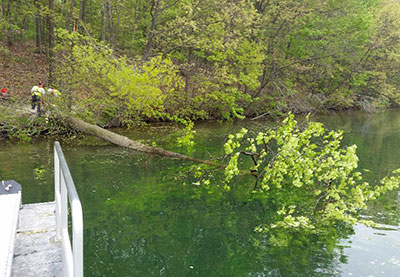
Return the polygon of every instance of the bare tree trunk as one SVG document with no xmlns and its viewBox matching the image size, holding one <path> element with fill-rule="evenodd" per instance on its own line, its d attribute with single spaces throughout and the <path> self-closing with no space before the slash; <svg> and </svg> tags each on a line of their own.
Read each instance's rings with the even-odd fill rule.
<svg viewBox="0 0 400 277">
<path fill-rule="evenodd" d="M 106 13 L 106 0 L 103 0 L 103 7 L 102 12 L 101 25 L 102 29 L 101 30 L 101 40 L 104 41 L 106 40 L 106 19 L 105 21 Z"/>
<path fill-rule="evenodd" d="M 49 76 L 48 81 L 51 86 L 54 82 L 53 75 L 54 55 L 54 49 L 53 51 L 54 45 L 54 24 L 53 20 L 54 10 L 54 0 L 49 0 L 49 8 L 50 14 L 48 17 L 48 44 L 49 50 L 48 48 L 49 66 Z"/>
<path fill-rule="evenodd" d="M 109 37 L 108 40 L 110 43 L 112 42 L 114 26 L 113 28 L 112 8 L 111 1 L 109 0 L 107 2 L 107 10 L 108 28 Z"/>
<path fill-rule="evenodd" d="M 85 22 L 86 12 L 86 0 L 81 0 L 80 5 L 80 13 L 79 17 L 80 21 Z"/>
<path fill-rule="evenodd" d="M 27 16 L 24 15 L 22 21 L 22 27 L 24 33 L 28 28 L 28 20 Z"/>
<path fill-rule="evenodd" d="M 42 44 L 46 45 L 47 40 L 46 31 L 46 21 L 47 21 L 45 17 L 43 16 L 40 17 L 41 25 L 41 36 Z M 41 51 L 44 53 L 45 50 Z"/>
<path fill-rule="evenodd" d="M 75 4 L 75 0 L 71 0 L 71 4 L 70 7 L 69 12 L 66 19 L 66 27 L 65 27 L 68 31 L 70 30 L 70 26 L 72 17 L 73 11 Z"/>
<path fill-rule="evenodd" d="M 137 22 L 138 16 L 137 18 L 138 11 L 137 13 L 139 3 L 138 2 L 138 1 L 135 2 L 134 13 L 134 19 L 132 33 L 132 41 L 136 40 L 135 39 L 135 35 L 137 26 Z M 131 48 L 133 51 L 134 45 L 132 42 Z"/>
<path fill-rule="evenodd" d="M 115 28 L 115 32 L 113 38 L 113 47 L 116 48 L 117 44 L 118 38 L 120 27 L 120 17 L 121 9 L 123 5 L 123 0 L 121 0 L 121 1 L 118 7 L 117 14 L 117 20 Z"/>
<path fill-rule="evenodd" d="M 206 164 L 213 166 L 220 167 L 225 167 L 225 166 L 211 161 L 198 159 L 174 152 L 159 148 L 149 146 L 132 140 L 126 137 L 112 132 L 95 125 L 93 125 L 79 119 L 66 115 L 68 116 L 64 116 L 64 120 L 70 124 L 71 124 L 73 128 L 87 134 L 96 136 L 119 146 L 129 148 L 134 150 L 151 154 L 166 156 L 174 158 L 193 161 Z"/>
<path fill-rule="evenodd" d="M 42 54 L 41 45 L 42 40 L 41 33 L 42 35 L 41 28 L 40 11 L 40 7 L 38 3 L 38 0 L 34 0 L 34 4 L 36 11 L 35 19 L 36 29 L 36 47 L 38 52 Z"/>
<path fill-rule="evenodd" d="M 144 52 L 143 57 L 143 61 L 147 60 L 151 54 L 151 52 L 153 44 L 153 39 L 155 34 L 155 30 L 157 25 L 157 19 L 159 14 L 160 8 L 160 0 L 153 0 L 152 2 L 152 6 L 150 12 L 152 18 L 150 30 L 148 36 L 147 43 Z"/>
</svg>

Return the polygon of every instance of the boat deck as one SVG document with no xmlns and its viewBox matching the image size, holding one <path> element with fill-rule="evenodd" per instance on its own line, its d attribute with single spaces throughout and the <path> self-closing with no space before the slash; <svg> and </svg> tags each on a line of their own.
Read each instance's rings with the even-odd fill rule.
<svg viewBox="0 0 400 277">
<path fill-rule="evenodd" d="M 16 234 L 14 246 L 14 255 L 11 276 L 61 276 L 62 272 L 61 247 L 61 243 L 56 240 L 56 233 L 55 202 L 50 202 L 46 203 L 30 204 L 22 205 L 20 212 L 20 219 Z"/>
</svg>

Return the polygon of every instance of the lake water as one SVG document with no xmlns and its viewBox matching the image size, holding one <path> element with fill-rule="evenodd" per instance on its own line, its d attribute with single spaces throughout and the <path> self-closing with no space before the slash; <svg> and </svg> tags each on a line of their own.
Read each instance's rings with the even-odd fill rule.
<svg viewBox="0 0 400 277">
<path fill-rule="evenodd" d="M 244 186 L 225 192 L 221 190 L 208 190 L 192 184 L 187 176 L 193 172 L 191 162 L 143 154 L 107 144 L 97 139 L 86 138 L 73 142 L 62 142 L 63 149 L 83 205 L 85 230 L 84 235 L 85 276 L 318 276 L 400 276 L 400 195 L 398 191 L 392 192 L 377 201 L 365 212 L 365 216 L 385 225 L 386 229 L 378 230 L 359 225 L 355 226 L 354 232 L 343 231 L 339 237 L 315 239 L 307 244 L 300 242 L 295 247 L 285 248 L 274 247 L 260 240 L 254 232 L 254 227 L 261 223 L 266 212 L 262 205 L 243 197 L 248 189 Z M 358 144 L 359 169 L 368 169 L 364 176 L 372 183 L 381 178 L 400 165 L 400 110 L 368 115 L 361 112 L 353 112 L 316 116 L 312 119 L 324 122 L 327 129 L 344 129 L 344 145 Z M 40 140 L 27 144 L 0 141 L 0 174 L 6 179 L 15 179 L 23 185 L 23 203 L 53 201 L 53 142 Z M 201 123 L 196 126 L 195 147 L 191 149 L 179 148 L 175 145 L 177 127 L 173 125 L 155 125 L 147 128 L 120 132 L 134 139 L 149 143 L 154 140 L 158 146 L 205 159 L 221 156 L 225 135 L 239 130 L 244 126 L 253 131 L 263 130 L 278 123 L 274 121 L 242 121 L 234 123 Z"/>
</svg>

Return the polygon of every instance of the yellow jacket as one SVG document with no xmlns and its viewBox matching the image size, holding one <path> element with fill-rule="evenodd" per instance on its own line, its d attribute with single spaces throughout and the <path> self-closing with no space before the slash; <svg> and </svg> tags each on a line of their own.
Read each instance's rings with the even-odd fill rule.
<svg viewBox="0 0 400 277">
<path fill-rule="evenodd" d="M 43 94 L 44 96 L 45 90 L 41 87 L 37 86 L 33 86 L 35 87 L 32 87 L 31 91 L 32 95 L 35 95 L 41 97 Z"/>
</svg>

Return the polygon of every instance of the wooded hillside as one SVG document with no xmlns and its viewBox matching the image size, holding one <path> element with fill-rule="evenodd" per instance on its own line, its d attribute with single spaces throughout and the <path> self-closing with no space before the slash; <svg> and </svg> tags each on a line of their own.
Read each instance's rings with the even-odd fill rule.
<svg viewBox="0 0 400 277">
<path fill-rule="evenodd" d="M 311 0 L 307 1 L 285 0 L 109 0 L 1 0 L 0 13 L 2 76 L 6 69 L 4 59 L 12 48 L 33 40 L 36 46 L 29 51 L 45 58 L 49 66 L 46 83 L 61 90 L 71 106 L 73 102 L 81 112 L 80 116 L 102 124 L 116 118 L 127 124 L 144 120 L 180 118 L 200 119 L 257 116 L 265 113 L 276 114 L 289 111 L 300 112 L 322 109 L 362 108 L 368 110 L 399 104 L 400 26 L 400 3 L 395 1 L 377 0 Z M 0 86 L 18 86 L 6 82 Z"/>
</svg>

